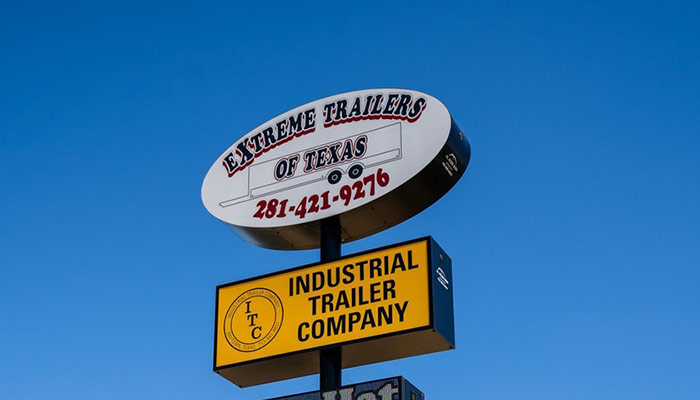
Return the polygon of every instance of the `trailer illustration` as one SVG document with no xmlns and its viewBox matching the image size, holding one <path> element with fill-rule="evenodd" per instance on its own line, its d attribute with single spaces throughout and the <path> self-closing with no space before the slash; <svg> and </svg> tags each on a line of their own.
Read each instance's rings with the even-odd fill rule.
<svg viewBox="0 0 700 400">
<path fill-rule="evenodd" d="M 402 158 L 401 122 L 396 122 L 386 126 L 340 138 L 313 148 L 290 154 L 250 166 L 246 171 L 247 175 L 245 185 L 237 185 L 232 198 L 218 203 L 222 207 L 227 207 L 262 197 L 324 180 L 332 184 L 338 184 L 346 174 L 350 179 L 356 179 L 360 177 L 365 169 L 392 162 Z M 308 153 L 316 149 L 349 141 L 355 143 L 364 142 L 366 149 L 360 157 L 354 158 L 334 164 L 322 166 L 310 170 L 306 168 Z M 287 165 L 286 175 L 280 180 L 280 165 Z M 252 181 L 255 186 L 251 186 Z"/>
</svg>

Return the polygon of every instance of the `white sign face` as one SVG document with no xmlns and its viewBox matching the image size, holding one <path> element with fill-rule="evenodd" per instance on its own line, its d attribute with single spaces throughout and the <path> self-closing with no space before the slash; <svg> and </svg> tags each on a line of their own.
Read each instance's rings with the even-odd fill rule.
<svg viewBox="0 0 700 400">
<path fill-rule="evenodd" d="M 239 139 L 218 158 L 206 175 L 202 188 L 202 200 L 208 211 L 218 219 L 243 230 L 271 229 L 309 223 L 356 209 L 385 196 L 418 174 L 438 155 L 450 135 L 452 120 L 447 108 L 434 97 L 416 91 L 401 89 L 370 89 L 335 95 L 301 106 L 268 121 Z"/>
<path fill-rule="evenodd" d="M 296 224 L 320 219 L 356 208 L 384 195 L 408 180 L 433 159 L 445 142 L 450 129 L 450 116 L 444 105 L 431 96 L 416 91 L 384 89 L 358 91 L 330 97 L 299 107 L 265 123 L 243 137 L 222 154 L 206 175 L 202 189 L 202 199 L 209 212 L 219 219 L 238 226 L 257 227 L 273 227 Z"/>
</svg>

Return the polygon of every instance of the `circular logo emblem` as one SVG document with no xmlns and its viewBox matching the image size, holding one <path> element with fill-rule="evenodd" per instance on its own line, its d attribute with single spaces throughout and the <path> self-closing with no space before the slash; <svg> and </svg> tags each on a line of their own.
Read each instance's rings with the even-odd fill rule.
<svg viewBox="0 0 700 400">
<path fill-rule="evenodd" d="M 251 352 L 262 348 L 272 341 L 279 331 L 283 320 L 283 307 L 280 298 L 270 290 L 262 288 L 256 288 L 247 291 L 236 298 L 227 311 L 224 323 L 224 331 L 226 339 L 233 348 L 243 352 Z"/>
</svg>

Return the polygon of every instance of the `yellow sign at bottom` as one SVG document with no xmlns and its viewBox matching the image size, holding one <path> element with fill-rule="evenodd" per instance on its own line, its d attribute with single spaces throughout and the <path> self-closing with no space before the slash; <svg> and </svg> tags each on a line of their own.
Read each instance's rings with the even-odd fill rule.
<svg viewBox="0 0 700 400">
<path fill-rule="evenodd" d="M 433 283 L 438 277 L 431 261 L 431 252 L 438 247 L 431 238 L 427 238 L 387 248 L 345 257 L 332 262 L 315 264 L 217 287 L 217 302 L 214 369 L 240 386 L 244 386 L 313 373 L 315 367 L 306 365 L 294 371 L 294 365 L 278 366 L 274 361 L 288 356 L 287 362 L 308 363 L 309 357 L 294 355 L 329 346 L 348 344 L 429 328 L 433 325 L 432 299 Z M 265 361 L 266 368 L 255 368 L 255 363 Z M 442 254 L 443 264 L 449 264 L 449 258 Z M 447 268 L 451 273 L 451 266 L 442 265 L 442 275 Z M 447 287 L 441 290 L 449 292 L 451 314 L 451 290 Z M 356 356 L 358 365 L 366 362 Z M 343 356 L 353 363 L 353 357 Z"/>
</svg>

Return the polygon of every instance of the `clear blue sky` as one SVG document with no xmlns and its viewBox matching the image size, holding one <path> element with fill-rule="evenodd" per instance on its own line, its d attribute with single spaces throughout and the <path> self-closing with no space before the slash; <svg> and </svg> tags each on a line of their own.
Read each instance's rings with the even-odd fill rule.
<svg viewBox="0 0 700 400">
<path fill-rule="evenodd" d="M 206 212 L 200 201 L 200 184 L 210 165 L 235 139 L 266 120 L 297 105 L 339 92 L 374 87 L 406 87 L 429 93 L 444 101 L 472 142 L 473 161 L 459 185 L 430 209 L 398 227 L 343 247 L 352 252 L 432 234 L 455 261 L 457 350 L 346 370 L 345 383 L 403 374 L 433 399 L 698 399 L 700 376 L 700 34 L 698 2 L 429 2 L 329 2 L 233 6 L 234 2 L 113 2 L 20 2 L 2 5 L 0 24 L 0 399 L 259 399 L 316 389 L 317 375 L 243 390 L 212 373 L 214 285 L 315 261 L 317 252 L 277 252 L 249 246 Z"/>
</svg>

